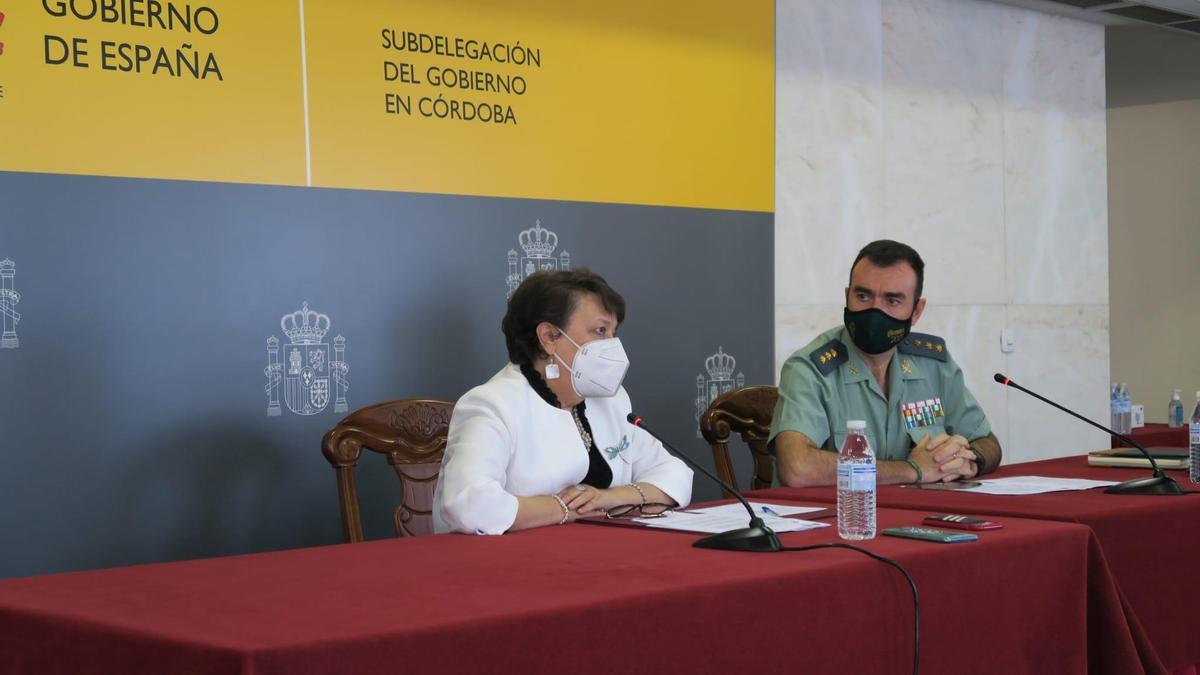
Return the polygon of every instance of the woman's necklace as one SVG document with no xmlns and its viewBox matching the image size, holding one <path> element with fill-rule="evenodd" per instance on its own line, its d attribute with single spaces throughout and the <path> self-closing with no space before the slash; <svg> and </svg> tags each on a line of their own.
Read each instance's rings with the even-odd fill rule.
<svg viewBox="0 0 1200 675">
<path fill-rule="evenodd" d="M 573 407 L 571 411 L 579 433 L 584 445 L 586 451 L 590 452 L 592 445 L 592 440 L 591 436 L 585 428 L 577 407 Z"/>
</svg>

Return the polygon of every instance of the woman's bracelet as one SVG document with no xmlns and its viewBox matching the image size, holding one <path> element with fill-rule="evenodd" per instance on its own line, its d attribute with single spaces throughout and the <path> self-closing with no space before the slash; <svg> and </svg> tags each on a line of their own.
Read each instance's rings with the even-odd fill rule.
<svg viewBox="0 0 1200 675">
<path fill-rule="evenodd" d="M 570 511 L 565 502 L 561 497 L 556 494 L 552 494 L 551 497 L 556 500 L 563 511 L 563 516 L 558 524 L 561 525 L 565 524 L 569 521 L 570 515 Z"/>
<path fill-rule="evenodd" d="M 913 468 L 916 473 L 916 483 L 920 483 L 923 482 L 923 473 L 921 469 L 917 463 L 911 459 L 905 459 L 904 461 L 911 467 Z"/>
<path fill-rule="evenodd" d="M 644 492 L 640 486 L 636 482 L 632 482 L 628 485 L 635 489 L 639 493 L 641 500 L 641 506 L 644 506 L 647 502 L 646 496 Z"/>
</svg>

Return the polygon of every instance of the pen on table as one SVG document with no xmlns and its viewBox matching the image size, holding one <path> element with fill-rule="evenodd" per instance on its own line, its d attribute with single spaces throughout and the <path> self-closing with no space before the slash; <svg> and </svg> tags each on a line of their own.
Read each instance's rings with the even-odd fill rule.
<svg viewBox="0 0 1200 675">
<path fill-rule="evenodd" d="M 762 504 L 761 508 L 764 513 L 778 517 L 783 517 L 782 515 L 774 510 L 768 506 Z"/>
</svg>

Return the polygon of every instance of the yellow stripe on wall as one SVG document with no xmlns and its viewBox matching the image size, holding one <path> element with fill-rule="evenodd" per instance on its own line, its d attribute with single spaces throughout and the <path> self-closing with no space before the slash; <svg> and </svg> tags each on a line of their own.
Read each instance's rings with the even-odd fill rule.
<svg viewBox="0 0 1200 675">
<path fill-rule="evenodd" d="M 332 187 L 773 211 L 773 5 L 769 2 L 607 0 L 603 2 L 375 0 L 221 0 L 157 5 L 209 9 L 220 21 L 214 32 L 207 14 L 186 27 L 162 27 L 126 12 L 113 21 L 71 14 L 71 3 L 26 0 L 6 11 L 0 42 L 8 43 L 0 61 L 0 126 L 7 131 L 0 147 L 0 169 L 7 170 L 301 185 Z M 45 36 L 87 39 L 86 67 L 45 63 Z M 143 45 L 154 54 L 137 72 L 128 72 L 118 44 Z M 210 53 L 221 71 L 193 74 L 186 66 L 206 63 Z M 300 4 L 304 4 L 304 54 L 301 60 Z M 149 2 L 117 1 L 116 6 L 148 8 Z M 87 14 L 91 0 L 73 2 L 78 14 Z M 303 83 L 308 86 L 306 137 Z"/>
<path fill-rule="evenodd" d="M 299 16 L 295 0 L 175 2 L 176 14 L 158 13 L 160 23 L 145 13 L 149 3 L 119 0 L 111 5 L 139 8 L 141 13 L 104 12 L 102 0 L 22 0 L 0 3 L 5 19 L 0 29 L 4 52 L 0 57 L 0 135 L 0 170 L 282 184 L 304 184 L 303 103 L 300 92 Z M 70 46 L 70 55 L 61 66 L 46 63 L 48 42 L 51 62 L 60 60 Z"/>
</svg>

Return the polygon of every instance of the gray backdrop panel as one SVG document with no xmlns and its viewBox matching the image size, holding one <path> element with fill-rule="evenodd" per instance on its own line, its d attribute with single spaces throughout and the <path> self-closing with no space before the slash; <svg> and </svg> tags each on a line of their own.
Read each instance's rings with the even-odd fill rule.
<svg viewBox="0 0 1200 675">
<path fill-rule="evenodd" d="M 704 360 L 722 347 L 748 384 L 773 382 L 773 215 L 758 213 L 549 201 L 9 173 L 0 173 L 0 257 L 16 262 L 15 288 L 20 294 L 19 348 L 0 350 L 0 577 L 340 542 L 334 474 L 319 452 L 320 436 L 342 416 L 329 405 L 321 414 L 266 416 L 266 339 L 272 335 L 287 343 L 279 319 L 306 303 L 333 321 L 325 342 L 343 334 L 350 371 L 349 410 L 393 397 L 426 396 L 452 400 L 495 373 L 506 360 L 499 324 L 506 302 L 507 253 L 536 221 L 557 235 L 558 252 L 605 275 L 630 307 L 621 335 L 633 364 L 626 382 L 637 409 L 690 455 L 712 465 L 707 449 L 695 432 L 697 377 L 708 378 Z M 381 462 L 368 462 L 363 501 L 369 536 L 388 536 L 395 486 Z M 697 497 L 717 497 L 717 490 L 698 478 Z"/>
</svg>

